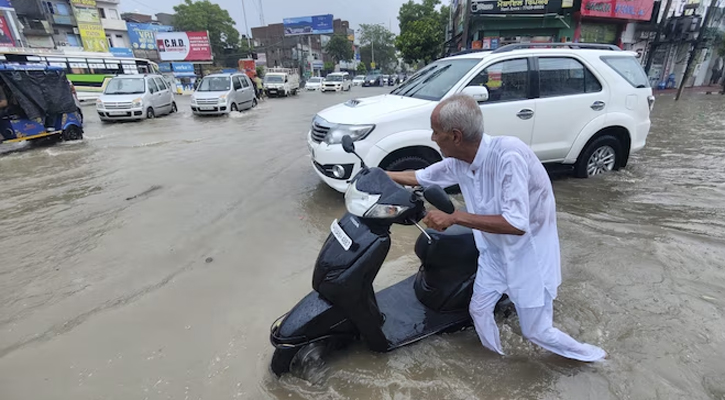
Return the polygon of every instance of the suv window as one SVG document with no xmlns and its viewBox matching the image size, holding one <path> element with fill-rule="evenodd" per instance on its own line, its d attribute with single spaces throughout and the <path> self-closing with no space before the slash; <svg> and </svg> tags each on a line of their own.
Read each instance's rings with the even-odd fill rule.
<svg viewBox="0 0 725 400">
<path fill-rule="evenodd" d="M 514 59 L 499 62 L 487 67 L 472 79 L 467 86 L 485 86 L 489 92 L 489 100 L 486 102 L 496 102 L 524 100 L 529 98 L 529 68 L 527 59 Z"/>
<path fill-rule="evenodd" d="M 602 90 L 601 84 L 589 70 L 577 60 L 566 57 L 556 58 L 554 57 L 538 58 L 539 70 L 539 83 L 540 97 L 552 97 L 587 93 L 598 92 Z"/>
<path fill-rule="evenodd" d="M 242 88 L 242 84 L 240 81 L 240 77 L 236 76 L 232 78 L 234 91 L 235 90 L 239 90 Z"/>
<path fill-rule="evenodd" d="M 149 91 L 152 93 L 154 93 L 158 91 L 159 90 L 153 78 L 149 78 L 148 81 Z"/>
<path fill-rule="evenodd" d="M 631 84 L 634 88 L 648 88 L 650 85 L 644 70 L 634 57 L 628 56 L 602 56 L 601 59 L 610 67 Z"/>
<path fill-rule="evenodd" d="M 391 92 L 392 94 L 429 100 L 438 101 L 472 69 L 481 59 L 446 59 L 437 61 L 427 66 L 413 76 L 403 84 Z"/>
</svg>

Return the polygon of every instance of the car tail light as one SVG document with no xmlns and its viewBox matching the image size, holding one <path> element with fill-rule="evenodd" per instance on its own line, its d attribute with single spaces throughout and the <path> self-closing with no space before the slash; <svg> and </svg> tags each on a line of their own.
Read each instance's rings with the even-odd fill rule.
<svg viewBox="0 0 725 400">
<path fill-rule="evenodd" d="M 649 106 L 649 110 L 652 111 L 655 103 L 655 97 L 652 95 L 651 95 L 647 98 Z"/>
</svg>

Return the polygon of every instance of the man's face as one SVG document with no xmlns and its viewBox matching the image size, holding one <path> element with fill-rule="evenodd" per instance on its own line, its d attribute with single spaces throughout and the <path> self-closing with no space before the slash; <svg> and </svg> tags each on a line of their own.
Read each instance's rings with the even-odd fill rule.
<svg viewBox="0 0 725 400">
<path fill-rule="evenodd" d="M 462 137 L 461 133 L 454 129 L 452 132 L 444 132 L 441 128 L 438 122 L 438 113 L 435 109 L 431 116 L 431 124 L 432 134 L 431 139 L 438 145 L 444 157 L 456 157 L 458 145 Z"/>
</svg>

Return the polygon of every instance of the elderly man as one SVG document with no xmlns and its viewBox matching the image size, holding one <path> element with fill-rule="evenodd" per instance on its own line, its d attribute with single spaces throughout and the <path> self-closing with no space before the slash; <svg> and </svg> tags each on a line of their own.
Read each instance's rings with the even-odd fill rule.
<svg viewBox="0 0 725 400">
<path fill-rule="evenodd" d="M 459 184 L 465 201 L 467 212 L 457 211 L 450 215 L 433 209 L 423 220 L 429 227 L 441 231 L 455 224 L 472 228 L 480 254 L 472 299 L 469 308 L 477 332 L 483 345 L 491 350 L 503 355 L 498 329 L 493 316 L 494 307 L 504 292 L 508 295 L 516 307 L 523 335 L 534 343 L 561 356 L 587 362 L 603 359 L 607 354 L 596 346 L 580 343 L 553 326 L 553 302 L 561 281 L 559 245 L 554 194 L 548 175 L 539 160 L 525 143 L 514 137 L 491 137 L 483 133 L 483 118 L 478 103 L 467 95 L 454 95 L 440 103 L 431 114 L 432 140 L 436 142 L 446 158 L 422 170 L 387 173 L 399 184 L 428 186 L 434 184 L 446 187 Z"/>
</svg>

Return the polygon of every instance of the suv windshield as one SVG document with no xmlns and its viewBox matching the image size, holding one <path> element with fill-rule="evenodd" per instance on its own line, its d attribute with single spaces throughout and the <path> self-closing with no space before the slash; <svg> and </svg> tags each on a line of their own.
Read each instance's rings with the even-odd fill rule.
<svg viewBox="0 0 725 400">
<path fill-rule="evenodd" d="M 329 75 L 324 79 L 327 81 L 334 82 L 338 82 L 343 80 L 342 76 L 340 75 Z"/>
<path fill-rule="evenodd" d="M 440 100 L 460 79 L 482 60 L 474 59 L 470 59 L 456 59 L 440 60 L 429 65 L 411 77 L 403 84 L 391 92 L 390 94 L 436 101 Z"/>
<path fill-rule="evenodd" d="M 141 94 L 145 92 L 145 82 L 143 78 L 115 78 L 110 80 L 103 94 L 113 95 L 132 94 Z"/>
<path fill-rule="evenodd" d="M 265 82 L 272 83 L 284 83 L 284 81 L 283 77 L 279 76 L 271 76 L 267 75 L 265 78 Z"/>
<path fill-rule="evenodd" d="M 218 91 L 228 91 L 230 88 L 230 77 L 205 77 L 202 81 L 197 91 L 211 91 L 209 92 Z"/>
</svg>

